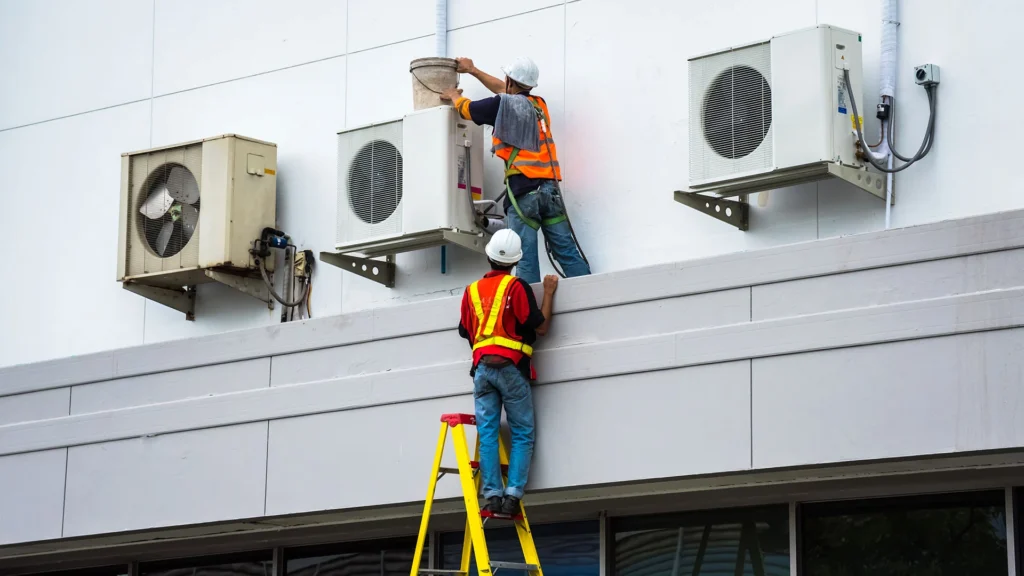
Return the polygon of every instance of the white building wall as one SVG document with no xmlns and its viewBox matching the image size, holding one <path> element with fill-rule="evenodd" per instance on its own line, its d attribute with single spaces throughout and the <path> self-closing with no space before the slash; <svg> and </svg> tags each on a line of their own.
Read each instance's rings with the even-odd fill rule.
<svg viewBox="0 0 1024 576">
<path fill-rule="evenodd" d="M 280 316 L 254 300 L 217 285 L 200 286 L 196 321 L 125 291 L 115 281 L 120 152 L 235 131 L 279 144 L 278 222 L 304 249 L 329 250 L 334 244 L 336 194 L 335 131 L 401 115 L 412 106 L 407 62 L 432 53 L 433 3 L 428 0 L 371 0 L 278 2 L 0 0 L 0 66 L 5 70 L 0 97 L 0 228 L 11 238 L 4 263 L 0 366 L 276 323 Z M 565 170 L 565 188 L 574 222 L 596 273 L 883 228 L 884 204 L 842 183 L 810 184 L 771 193 L 767 207 L 752 206 L 751 231 L 743 233 L 673 202 L 671 192 L 687 185 L 687 56 L 824 22 L 863 32 L 866 69 L 862 107 L 869 111 L 876 98 L 880 20 L 879 0 L 813 0 L 702 2 L 663 0 L 536 0 L 502 3 L 449 0 L 449 56 L 466 55 L 491 72 L 512 55 L 527 53 L 541 66 L 540 94 L 548 98 Z M 1013 0 L 921 2 L 902 2 L 898 132 L 906 150 L 919 140 L 926 120 L 925 94 L 910 79 L 911 66 L 929 61 L 943 66 L 937 140 L 930 157 L 897 177 L 893 225 L 900 226 L 1023 207 L 1015 185 L 1016 135 L 1022 123 L 1013 100 L 1024 82 L 1000 66 L 1014 47 L 1015 24 L 1024 14 L 1024 5 Z M 390 290 L 324 265 L 319 268 L 313 295 L 314 315 L 323 316 L 457 293 L 486 266 L 478 256 L 450 247 L 447 275 L 441 275 L 439 249 L 398 256 L 398 287 Z M 487 194 L 497 195 L 502 177 L 498 161 L 487 159 Z M 462 84 L 471 98 L 486 94 L 475 80 L 464 76 Z"/>
</svg>

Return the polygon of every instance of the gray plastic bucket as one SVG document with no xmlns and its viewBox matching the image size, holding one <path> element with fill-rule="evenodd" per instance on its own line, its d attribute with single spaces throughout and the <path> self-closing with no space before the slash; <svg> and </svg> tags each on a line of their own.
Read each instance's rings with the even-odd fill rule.
<svg viewBox="0 0 1024 576">
<path fill-rule="evenodd" d="M 435 57 L 414 59 L 410 64 L 410 71 L 412 78 L 414 106 L 414 111 L 438 106 L 451 103 L 440 100 L 440 93 L 445 89 L 457 87 L 458 83 L 457 63 L 454 59 Z"/>
</svg>

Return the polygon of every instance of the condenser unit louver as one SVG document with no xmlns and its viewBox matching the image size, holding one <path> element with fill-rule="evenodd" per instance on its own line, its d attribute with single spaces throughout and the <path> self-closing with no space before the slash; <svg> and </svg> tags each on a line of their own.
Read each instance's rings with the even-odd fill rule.
<svg viewBox="0 0 1024 576">
<path fill-rule="evenodd" d="M 122 154 L 118 267 L 117 280 L 127 288 L 149 297 L 164 295 L 174 300 L 185 288 L 212 281 L 222 281 L 224 274 L 245 278 L 258 275 L 250 249 L 265 227 L 276 227 L 276 145 L 235 135 L 222 135 L 214 138 Z"/>
<path fill-rule="evenodd" d="M 479 198 L 483 175 L 483 136 L 481 127 L 461 118 L 450 105 L 415 112 L 400 119 L 339 132 L 338 140 L 338 224 L 336 248 L 339 254 L 357 254 L 367 257 L 387 255 L 444 244 L 456 237 L 483 236 L 475 217 L 474 200 Z"/>
<path fill-rule="evenodd" d="M 689 191 L 676 193 L 676 200 L 746 229 L 746 207 L 733 202 L 713 202 L 701 193 L 714 193 L 714 198 L 732 197 L 837 176 L 877 195 L 883 193 L 880 178 L 867 172 L 857 155 L 849 96 L 843 81 L 844 70 L 849 70 L 853 92 L 862 102 L 862 37 L 857 33 L 826 25 L 822 25 L 689 59 Z"/>
</svg>

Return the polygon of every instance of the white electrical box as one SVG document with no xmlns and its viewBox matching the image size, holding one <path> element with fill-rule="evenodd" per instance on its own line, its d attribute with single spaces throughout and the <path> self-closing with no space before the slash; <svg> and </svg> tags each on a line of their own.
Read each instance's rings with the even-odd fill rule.
<svg viewBox="0 0 1024 576">
<path fill-rule="evenodd" d="M 452 106 L 441 106 L 411 113 L 397 120 L 342 131 L 338 135 L 338 188 L 337 249 L 340 253 L 387 254 L 444 244 L 444 232 L 482 234 L 475 219 L 474 200 L 480 200 L 483 178 L 483 135 L 481 127 L 460 117 Z"/>
<path fill-rule="evenodd" d="M 864 165 L 857 157 L 853 127 L 853 112 L 843 74 L 848 69 L 861 116 L 865 110 L 862 89 L 862 45 L 861 34 L 827 25 L 776 36 L 768 40 L 706 54 L 689 59 L 689 180 L 692 188 L 708 187 L 721 182 L 737 183 L 746 178 L 756 178 L 763 184 L 767 177 L 776 177 L 781 185 L 802 167 L 824 162 L 858 168 Z"/>
</svg>

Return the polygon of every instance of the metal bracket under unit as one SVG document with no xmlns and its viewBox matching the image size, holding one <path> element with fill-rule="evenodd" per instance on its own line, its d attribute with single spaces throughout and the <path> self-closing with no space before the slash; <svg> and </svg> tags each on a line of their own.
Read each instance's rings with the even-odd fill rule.
<svg viewBox="0 0 1024 576">
<path fill-rule="evenodd" d="M 237 290 L 255 298 L 267 304 L 270 310 L 274 310 L 274 301 L 270 294 L 269 290 L 262 278 L 256 278 L 215 270 L 205 270 L 205 275 L 212 280 Z"/>
<path fill-rule="evenodd" d="M 184 313 L 187 321 L 194 321 L 195 317 L 194 311 L 196 291 L 194 287 L 177 290 L 139 284 L 131 282 L 124 282 L 123 288 L 144 297 Z"/>
<path fill-rule="evenodd" d="M 676 201 L 687 206 L 734 226 L 742 231 L 747 231 L 749 223 L 749 205 L 744 201 L 738 201 L 703 195 L 699 193 L 695 193 L 676 191 L 674 195 Z"/>
<path fill-rule="evenodd" d="M 450 244 L 456 245 L 474 252 L 484 253 L 485 246 L 490 236 L 485 233 L 466 232 L 456 229 L 434 229 L 423 232 L 408 234 L 399 237 L 369 241 L 361 244 L 345 246 L 345 252 L 320 252 L 320 260 L 326 263 L 371 280 L 390 288 L 395 286 L 396 275 L 395 254 L 402 253 Z M 382 261 L 374 259 L 382 256 L 386 259 Z"/>
<path fill-rule="evenodd" d="M 886 196 L 885 183 L 886 175 L 833 162 L 820 162 L 802 166 L 702 185 L 673 193 L 676 201 L 730 224 L 744 231 L 749 227 L 749 206 L 745 201 L 723 200 L 730 197 L 745 197 L 750 194 L 832 178 L 843 180 L 885 201 Z M 892 203 L 896 200 L 893 194 Z"/>
<path fill-rule="evenodd" d="M 326 263 L 337 267 L 344 271 L 348 271 L 381 284 L 391 289 L 395 286 L 396 268 L 394 255 L 387 255 L 383 261 L 344 254 L 329 252 L 320 252 L 319 259 Z"/>
</svg>

